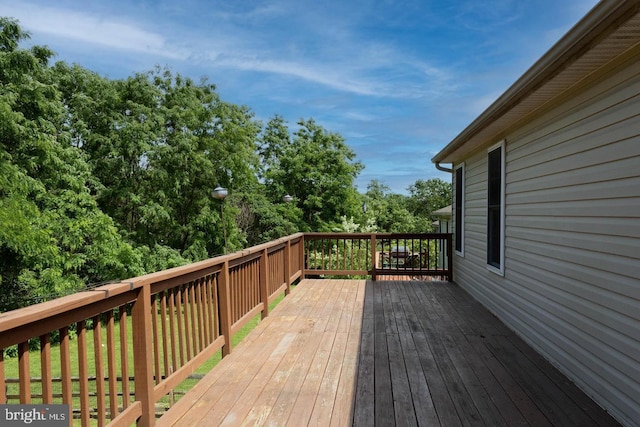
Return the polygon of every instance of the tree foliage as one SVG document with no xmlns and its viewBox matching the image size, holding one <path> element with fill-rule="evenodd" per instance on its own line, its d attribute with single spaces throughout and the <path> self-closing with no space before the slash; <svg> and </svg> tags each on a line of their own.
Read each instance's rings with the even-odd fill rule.
<svg viewBox="0 0 640 427">
<path fill-rule="evenodd" d="M 263 126 L 248 107 L 225 102 L 205 78 L 197 82 L 161 67 L 115 81 L 79 66 L 60 62 L 50 65 L 53 53 L 45 47 L 19 48 L 29 36 L 14 19 L 0 17 L 0 290 L 0 312 L 77 290 L 98 282 L 122 279 L 187 263 L 277 238 L 298 231 L 366 230 L 393 231 L 430 231 L 430 212 L 449 203 L 450 187 L 438 181 L 418 181 L 408 189 L 410 196 L 394 195 L 382 183 L 372 182 L 366 194 L 358 194 L 354 182 L 363 167 L 341 135 L 324 129 L 312 119 L 301 119 L 292 131 L 281 116 L 276 115 Z M 222 202 L 211 196 L 216 186 L 228 187 L 230 195 Z M 290 204 L 283 201 L 285 193 L 294 197 Z M 365 214 L 361 208 L 364 201 L 370 207 Z"/>
<path fill-rule="evenodd" d="M 299 128 L 291 137 L 286 129 L 286 125 L 281 117 L 275 117 L 268 124 L 264 134 L 261 150 L 264 165 L 263 178 L 273 198 L 287 194 L 293 196 L 295 205 L 300 212 L 299 224 L 305 229 L 320 231 L 330 231 L 332 227 L 339 223 L 341 215 L 353 215 L 358 208 L 358 195 L 354 182 L 363 167 L 361 163 L 355 160 L 355 154 L 348 146 L 339 134 L 326 131 L 312 119 L 298 121 Z"/>
<path fill-rule="evenodd" d="M 433 223 L 436 219 L 433 212 L 450 204 L 452 195 L 451 184 L 438 179 L 430 179 L 426 181 L 418 180 L 407 188 L 408 196 L 392 193 L 389 188 L 378 180 L 371 180 L 363 197 L 363 203 L 366 208 L 363 221 L 373 225 L 376 231 L 396 232 L 401 233 L 406 232 L 428 232 L 433 231 Z"/>
<path fill-rule="evenodd" d="M 100 210 L 92 194 L 93 180 L 91 170 L 82 153 L 70 146 L 70 135 L 64 128 L 65 119 L 64 108 L 53 71 L 47 65 L 52 52 L 38 46 L 28 50 L 18 49 L 19 42 L 28 37 L 14 20 L 0 17 L 0 143 L 0 257 L 2 261 L 0 276 L 3 291 L 0 295 L 0 304 L 3 309 L 17 307 L 29 301 L 36 301 L 52 294 L 71 292 L 80 288 L 85 281 L 90 282 L 141 273 L 133 248 L 122 239 L 112 219 Z"/>
</svg>

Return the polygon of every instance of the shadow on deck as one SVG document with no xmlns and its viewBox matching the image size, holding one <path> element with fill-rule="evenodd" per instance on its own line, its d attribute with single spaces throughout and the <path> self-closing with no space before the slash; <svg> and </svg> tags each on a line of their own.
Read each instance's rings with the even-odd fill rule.
<svg viewBox="0 0 640 427">
<path fill-rule="evenodd" d="M 534 426 L 557 425 L 608 426 L 619 425 L 610 416 L 457 285 L 445 282 L 416 281 L 305 280 L 258 327 L 157 422 L 159 426 L 226 425 L 327 425 L 348 426 L 441 425 Z"/>
</svg>

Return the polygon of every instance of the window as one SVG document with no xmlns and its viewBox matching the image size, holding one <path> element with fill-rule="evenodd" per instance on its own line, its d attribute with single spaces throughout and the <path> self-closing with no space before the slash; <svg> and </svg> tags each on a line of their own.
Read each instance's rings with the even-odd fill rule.
<svg viewBox="0 0 640 427">
<path fill-rule="evenodd" d="M 491 270 L 494 270 L 500 274 L 504 273 L 504 190 L 505 186 L 504 177 L 505 173 L 504 166 L 504 144 L 503 142 L 489 149 L 487 158 L 488 166 L 488 190 L 487 205 L 488 209 L 487 224 L 487 263 Z"/>
<path fill-rule="evenodd" d="M 464 254 L 463 244 L 464 240 L 464 164 L 460 164 L 455 169 L 455 244 L 455 249 L 456 253 L 463 256 Z"/>
</svg>

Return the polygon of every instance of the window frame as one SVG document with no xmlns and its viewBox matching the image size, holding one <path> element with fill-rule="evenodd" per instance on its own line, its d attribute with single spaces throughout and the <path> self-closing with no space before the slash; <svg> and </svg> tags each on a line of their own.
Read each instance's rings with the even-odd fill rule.
<svg viewBox="0 0 640 427">
<path fill-rule="evenodd" d="M 464 234 L 465 217 L 464 213 L 465 203 L 465 164 L 464 162 L 454 167 L 455 187 L 455 211 L 454 230 L 455 232 L 454 247 L 456 255 L 464 257 L 464 249 L 465 245 Z M 458 172 L 460 173 L 460 177 L 458 177 Z M 458 243 L 461 245 L 458 247 Z"/>
<path fill-rule="evenodd" d="M 506 159 L 505 141 L 503 140 L 487 149 L 487 269 L 504 277 L 505 245 L 505 210 L 506 168 Z M 492 172 L 498 172 L 491 169 L 490 156 L 500 149 L 499 179 L 500 177 L 499 189 L 492 190 L 491 185 Z M 497 226 L 497 230 L 493 229 L 492 222 L 493 215 L 497 215 L 499 222 Z M 494 245 L 498 245 L 499 254 L 496 260 L 492 258 L 492 249 L 496 249 Z M 497 191 L 500 198 L 499 203 L 492 203 L 491 197 Z"/>
</svg>

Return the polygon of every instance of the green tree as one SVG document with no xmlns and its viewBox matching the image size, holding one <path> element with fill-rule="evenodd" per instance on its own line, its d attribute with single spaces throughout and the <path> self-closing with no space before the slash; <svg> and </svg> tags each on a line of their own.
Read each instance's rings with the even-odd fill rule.
<svg viewBox="0 0 640 427">
<path fill-rule="evenodd" d="M 29 37 L 14 19 L 0 18 L 0 219 L 2 223 L 0 234 L 0 276 L 2 291 L 0 295 L 0 309 L 4 310 L 17 307 L 52 295 L 71 292 L 90 282 L 130 276 L 141 272 L 139 260 L 131 246 L 123 242 L 112 220 L 99 209 L 92 195 L 93 184 L 91 169 L 80 152 L 70 144 L 70 134 L 65 130 L 66 117 L 55 74 L 47 64 L 53 53 L 46 48 L 37 46 L 27 50 L 18 48 L 19 42 Z"/>
<path fill-rule="evenodd" d="M 352 216 L 357 215 L 360 208 L 360 198 L 354 186 L 354 180 L 363 168 L 362 164 L 355 160 L 355 154 L 346 144 L 344 140 L 339 134 L 326 131 L 311 119 L 298 122 L 299 129 L 291 137 L 284 131 L 285 125 L 281 117 L 276 117 L 269 124 L 262 141 L 261 152 L 265 166 L 263 171 L 266 188 L 272 193 L 277 192 L 280 198 L 285 194 L 293 195 L 295 205 L 301 212 L 300 225 L 301 230 L 328 231 L 341 222 L 341 215 Z"/>
<path fill-rule="evenodd" d="M 366 219 L 373 222 L 377 231 L 390 232 L 405 232 L 420 233 L 432 231 L 434 219 L 431 212 L 451 203 L 451 185 L 437 179 L 433 179 L 426 181 L 418 180 L 408 188 L 409 196 L 391 193 L 390 188 L 377 180 L 373 180 L 368 184 L 367 191 L 363 197 L 367 206 Z"/>
<path fill-rule="evenodd" d="M 452 203 L 452 189 L 451 184 L 438 178 L 425 180 L 418 180 L 408 188 L 409 196 L 407 200 L 407 208 L 417 217 L 428 220 L 430 223 L 436 219 L 432 214 L 433 211 L 440 209 Z"/>
<path fill-rule="evenodd" d="M 220 212 L 220 202 L 212 198 L 211 191 L 218 185 L 228 187 L 232 193 L 256 187 L 258 162 L 255 143 L 260 127 L 248 109 L 221 101 L 213 86 L 204 79 L 197 83 L 190 79 L 161 68 L 122 80 L 111 81 L 79 67 L 59 63 L 57 68 L 61 76 L 65 104 L 68 109 L 68 124 L 73 144 L 87 154 L 96 180 L 98 201 L 102 209 L 117 221 L 123 232 L 135 245 L 164 255 L 167 262 L 174 263 L 176 259 L 197 260 L 222 252 L 224 245 L 223 226 L 229 239 L 229 248 L 240 248 L 246 244 L 246 237 L 234 222 L 235 209 L 232 203 L 225 203 L 224 226 Z"/>
<path fill-rule="evenodd" d="M 248 108 L 221 101 L 215 91 L 215 87 L 204 80 L 197 84 L 178 75 L 174 77 L 166 70 L 163 75 L 155 77 L 156 84 L 165 92 L 162 104 L 166 112 L 166 124 L 161 143 L 155 145 L 149 155 L 150 180 L 147 192 L 145 219 L 146 229 L 143 234 L 164 241 L 170 246 L 178 249 L 190 259 L 201 259 L 211 255 L 221 253 L 225 243 L 223 237 L 226 231 L 228 239 L 228 249 L 239 249 L 246 245 L 246 237 L 239 230 L 234 220 L 237 211 L 232 202 L 234 192 L 239 193 L 256 186 L 258 162 L 255 145 L 260 126 Z M 225 215 L 221 215 L 219 201 L 212 197 L 212 190 L 219 185 L 229 188 L 230 194 L 229 200 L 223 204 Z"/>
<path fill-rule="evenodd" d="M 162 92 L 149 81 L 149 74 L 137 74 L 127 79 L 112 81 L 76 65 L 71 67 L 64 63 L 58 63 L 55 68 L 59 76 L 59 85 L 67 111 L 67 123 L 72 145 L 80 149 L 86 154 L 96 181 L 98 201 L 100 208 L 115 220 L 126 232 L 135 233 L 140 227 L 144 202 L 143 197 L 147 190 L 146 183 L 149 179 L 148 158 L 150 149 L 160 140 L 165 118 L 158 105 Z"/>
<path fill-rule="evenodd" d="M 292 134 L 281 116 L 275 116 L 263 130 L 249 108 L 222 101 L 207 79 L 197 82 L 161 68 L 114 81 L 79 66 L 59 62 L 49 67 L 52 52 L 45 47 L 19 48 L 20 42 L 29 37 L 14 19 L 0 18 L 0 281 L 0 309 L 21 305 L 33 300 L 80 289 L 87 283 L 128 277 L 173 266 L 221 253 L 225 245 L 230 251 L 302 230 L 328 231 L 361 216 L 362 196 L 355 191 L 354 180 L 363 168 L 342 137 L 317 125 L 312 119 L 300 121 Z M 229 197 L 222 203 L 211 196 L 212 189 L 219 185 L 229 188 Z M 286 193 L 294 197 L 290 204 L 282 200 Z"/>
<path fill-rule="evenodd" d="M 258 138 L 257 151 L 260 160 L 257 174 L 260 184 L 246 191 L 239 197 L 234 199 L 239 212 L 237 223 L 247 237 L 247 244 L 257 244 L 294 233 L 304 228 L 301 218 L 302 212 L 297 206 L 295 199 L 290 202 L 284 202 L 283 197 L 291 192 L 285 187 L 284 172 L 281 162 L 285 154 L 293 151 L 291 135 L 284 119 L 276 114 L 266 125 Z"/>
<path fill-rule="evenodd" d="M 366 217 L 374 224 L 377 231 L 384 232 L 413 232 L 424 231 L 416 229 L 415 219 L 412 213 L 407 209 L 406 202 L 406 196 L 392 193 L 389 187 L 378 180 L 372 180 L 367 187 L 367 191 L 364 196 L 367 207 Z"/>
</svg>

